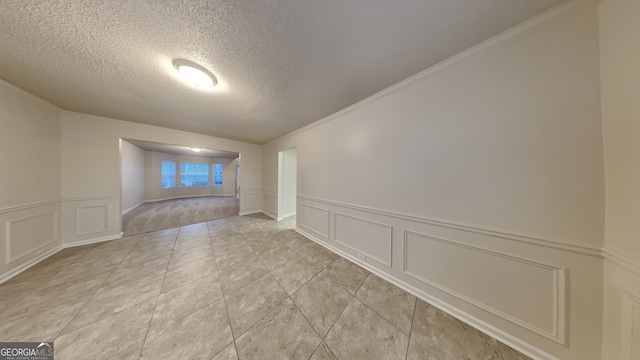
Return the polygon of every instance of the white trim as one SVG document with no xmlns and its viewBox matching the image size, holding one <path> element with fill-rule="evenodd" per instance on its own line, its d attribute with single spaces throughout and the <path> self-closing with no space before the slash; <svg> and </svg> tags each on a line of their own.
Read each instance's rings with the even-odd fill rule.
<svg viewBox="0 0 640 360">
<path fill-rule="evenodd" d="M 122 215 L 124 215 L 140 206 L 146 202 L 144 201 L 142 202 L 141 202 L 126 210 L 122 212 Z"/>
<path fill-rule="evenodd" d="M 478 234 L 544 247 L 600 258 L 602 258 L 602 250 L 598 248 L 547 239 L 537 238 L 532 236 L 519 234 L 509 233 L 502 231 L 484 228 L 422 217 L 361 206 L 310 197 L 302 195 L 297 195 L 299 199 L 317 202 L 339 207 L 348 208 L 356 210 L 415 222 Z"/>
<path fill-rule="evenodd" d="M 74 247 L 87 245 L 97 243 L 123 238 L 124 234 L 122 231 L 121 233 L 114 235 L 109 235 L 97 238 L 95 238 L 83 240 L 67 243 L 63 243 L 62 246 L 64 248 L 70 248 Z"/>
<path fill-rule="evenodd" d="M 614 263 L 621 267 L 622 267 L 636 274 L 636 275 L 640 275 L 640 262 L 632 259 L 620 253 L 615 250 L 605 247 L 601 250 L 605 259 Z"/>
<path fill-rule="evenodd" d="M 50 250 L 23 264 L 1 275 L 0 276 L 0 284 L 1 284 L 7 281 L 25 271 L 49 257 L 53 255 L 63 249 L 63 245 L 58 245 Z"/>
<path fill-rule="evenodd" d="M 332 121 L 368 103 L 391 93 L 418 80 L 431 75 L 443 69 L 494 48 L 505 45 L 522 37 L 536 30 L 543 28 L 574 14 L 588 7 L 597 5 L 596 1 L 572 0 L 561 4 L 524 22 L 502 32 L 478 44 L 473 46 L 395 84 L 378 92 L 367 98 L 324 118 L 261 145 L 269 145 L 273 143 L 307 131 L 325 123 Z"/>
<path fill-rule="evenodd" d="M 263 209 L 263 210 L 257 212 L 261 212 L 276 221 L 280 221 L 282 219 L 278 219 L 277 216 L 275 216 L 270 212 Z"/>
<path fill-rule="evenodd" d="M 391 283 L 421 299 L 452 316 L 528 356 L 534 359 L 559 360 L 559 359 L 489 324 L 411 285 L 402 281 L 375 267 L 354 257 L 338 248 L 331 245 L 296 227 L 296 232 L 304 236 L 322 246 L 346 259 L 375 274 Z"/>
<path fill-rule="evenodd" d="M 403 264 L 402 272 L 406 275 L 415 279 L 465 302 L 528 330 L 534 332 L 562 345 L 566 345 L 566 316 L 568 304 L 566 303 L 567 295 L 567 287 L 566 283 L 567 269 L 558 267 L 503 253 L 442 238 L 436 237 L 407 230 L 404 230 L 403 243 L 404 243 Z M 548 270 L 553 273 L 553 329 L 550 331 L 537 327 L 511 315 L 453 290 L 443 285 L 412 272 L 407 267 L 407 253 L 408 247 L 407 241 L 410 234 L 421 238 L 486 254 Z"/>
<path fill-rule="evenodd" d="M 243 216 L 253 214 L 259 213 L 263 213 L 265 212 L 260 209 L 256 209 L 258 210 L 254 210 L 242 212 L 239 213 L 239 216 Z M 266 216 L 273 217 L 268 214 L 265 213 Z"/>
<path fill-rule="evenodd" d="M 6 254 L 5 261 L 5 265 L 9 264 L 33 253 L 41 249 L 56 243 L 60 242 L 59 237 L 59 212 L 58 208 L 53 210 L 47 211 L 34 214 L 20 218 L 11 220 L 5 223 L 6 232 L 5 233 L 5 250 Z M 14 255 L 12 249 L 13 240 L 12 233 L 12 227 L 13 223 L 20 222 L 48 214 L 53 214 L 53 239 L 46 243 L 40 245 L 21 254 Z"/>
<path fill-rule="evenodd" d="M 333 212 L 333 230 L 332 228 L 333 241 L 342 245 L 358 253 L 366 256 L 392 269 L 393 247 L 393 226 L 388 224 L 374 221 L 351 215 L 334 211 Z M 368 251 L 361 249 L 359 249 L 352 245 L 340 240 L 338 234 L 338 217 L 350 218 L 350 219 L 358 221 L 365 224 L 371 224 L 379 227 L 386 228 L 388 232 L 386 241 L 388 241 L 388 259 L 386 260 L 382 259 Z"/>
<path fill-rule="evenodd" d="M 44 206 L 51 205 L 59 203 L 62 199 L 50 199 L 52 200 L 47 200 L 22 204 L 0 208 L 0 214 L 18 211 Z"/>
<path fill-rule="evenodd" d="M 286 214 L 279 217 L 279 220 L 281 220 L 289 217 L 297 215 L 296 214 L 296 212 L 291 212 L 293 213 Z"/>
<path fill-rule="evenodd" d="M 63 198 L 62 197 L 61 202 L 71 202 L 84 201 L 88 201 L 105 200 L 110 199 L 110 200 L 120 198 L 117 196 L 95 196 L 93 197 L 81 197 L 67 198 Z"/>
<path fill-rule="evenodd" d="M 122 238 L 125 235 L 121 232 L 119 234 L 73 242 L 71 243 L 64 243 L 59 245 L 37 257 L 1 275 L 0 276 L 0 284 L 5 282 L 25 271 L 49 257 L 64 249 L 69 248 L 113 240 Z"/>
<path fill-rule="evenodd" d="M 146 200 L 139 204 L 135 206 L 135 207 L 139 206 L 143 204 L 164 201 L 179 199 L 187 198 L 206 197 L 234 197 L 237 195 L 234 193 L 232 194 L 205 194 L 189 195 L 177 196 L 165 198 Z M 130 209 L 126 211 L 130 211 L 132 209 Z"/>
</svg>

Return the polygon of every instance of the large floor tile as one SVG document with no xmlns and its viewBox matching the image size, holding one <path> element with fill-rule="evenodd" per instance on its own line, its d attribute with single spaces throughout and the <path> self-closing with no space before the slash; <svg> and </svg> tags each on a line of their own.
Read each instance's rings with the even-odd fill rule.
<svg viewBox="0 0 640 360">
<path fill-rule="evenodd" d="M 326 337 L 325 341 L 334 354 L 340 359 L 361 360 L 405 359 L 409 338 L 357 299 L 354 297 Z"/>
<path fill-rule="evenodd" d="M 174 252 L 169 263 L 169 268 L 175 267 L 187 264 L 191 262 L 205 258 L 213 258 L 213 251 L 210 245 L 203 245 L 178 252 Z"/>
<path fill-rule="evenodd" d="M 328 347 L 324 342 L 322 342 L 315 351 L 309 360 L 338 360 Z"/>
<path fill-rule="evenodd" d="M 343 311 L 353 296 L 323 274 L 319 274 L 291 296 L 293 300 L 320 336 L 324 337 Z"/>
<path fill-rule="evenodd" d="M 256 258 L 247 260 L 247 261 L 219 271 L 219 275 L 223 291 L 227 294 L 244 287 L 266 274 L 270 274 L 267 268 Z"/>
<path fill-rule="evenodd" d="M 427 303 L 418 299 L 416 307 L 411 337 L 416 343 L 424 348 L 428 354 L 433 354 L 438 358 L 465 359 L 490 360 L 501 360 L 500 350 L 497 341 Z"/>
<path fill-rule="evenodd" d="M 353 263 L 343 258 L 339 258 L 328 266 L 324 271 L 325 275 L 326 275 L 341 285 L 352 294 L 355 294 L 370 272 Z"/>
<path fill-rule="evenodd" d="M 172 327 L 174 323 L 204 307 L 222 298 L 222 292 L 217 275 L 201 278 L 165 293 L 160 294 L 149 331 L 149 336 L 153 336 L 153 334 L 162 332 L 164 329 Z"/>
<path fill-rule="evenodd" d="M 264 275 L 250 283 L 246 286 L 237 290 L 230 294 L 225 296 L 225 299 L 234 335 L 237 338 L 246 331 L 263 317 L 286 299 L 287 295 L 270 273 Z"/>
<path fill-rule="evenodd" d="M 254 359 L 258 360 L 269 359 L 308 359 L 321 340 L 299 311 L 293 302 L 288 299 L 262 319 L 252 328 L 239 338 L 236 342 L 240 358 L 249 360 Z"/>
<path fill-rule="evenodd" d="M 126 310 L 88 325 L 84 327 L 58 337 L 55 341 L 56 353 L 56 360 L 77 359 L 85 359 L 89 353 L 92 360 L 107 359 L 128 348 L 142 341 L 146 333 L 157 300 L 152 299 L 131 307 Z"/>
<path fill-rule="evenodd" d="M 233 342 L 232 342 L 225 348 L 213 357 L 211 360 L 238 360 L 235 343 Z"/>
<path fill-rule="evenodd" d="M 131 283 L 98 291 L 82 309 L 68 326 L 64 330 L 64 334 L 101 319 L 112 315 L 144 301 L 155 298 L 159 295 L 164 275 L 162 274 L 156 274 L 138 280 Z"/>
<path fill-rule="evenodd" d="M 163 274 L 166 272 L 168 263 L 171 255 L 167 255 L 145 263 L 134 265 L 136 266 L 125 266 L 121 265 L 113 271 L 101 286 L 101 290 L 131 283 L 146 277 L 158 274 Z"/>
<path fill-rule="evenodd" d="M 213 276 L 217 274 L 216 264 L 213 258 L 204 258 L 187 264 L 169 269 L 166 274 L 162 288 L 162 292 L 167 292 L 201 278 L 207 276 Z"/>
<path fill-rule="evenodd" d="M 233 339 L 223 299 L 219 300 L 177 321 L 155 333 L 148 335 L 142 353 L 141 359 L 197 359 L 208 360 L 225 348 Z"/>
<path fill-rule="evenodd" d="M 356 294 L 359 299 L 370 307 L 380 315 L 399 329 L 406 335 L 410 336 L 411 327 L 414 311 L 416 301 L 416 297 L 399 288 L 383 279 L 373 274 L 369 275 Z"/>
<path fill-rule="evenodd" d="M 531 358 L 501 343 L 499 343 L 499 347 L 502 355 L 503 360 L 532 360 Z"/>
<path fill-rule="evenodd" d="M 296 257 L 297 255 L 295 252 L 286 246 L 281 244 L 263 253 L 259 256 L 262 261 L 269 270 L 272 271 L 277 268 L 285 264 L 292 258 Z"/>
<path fill-rule="evenodd" d="M 55 307 L 31 313 L 27 315 L 4 324 L 0 326 L 0 339 L 11 342 L 30 341 L 53 341 L 74 317 L 86 302 L 86 301 L 67 302 Z"/>
<path fill-rule="evenodd" d="M 323 247 L 319 246 L 320 247 L 315 247 L 301 253 L 300 254 L 305 260 L 320 270 L 323 270 L 332 263 L 340 256 Z"/>
<path fill-rule="evenodd" d="M 321 271 L 319 270 L 297 255 L 296 255 L 287 262 L 279 267 L 273 270 L 272 273 L 276 279 L 287 293 L 291 295 Z"/>
</svg>

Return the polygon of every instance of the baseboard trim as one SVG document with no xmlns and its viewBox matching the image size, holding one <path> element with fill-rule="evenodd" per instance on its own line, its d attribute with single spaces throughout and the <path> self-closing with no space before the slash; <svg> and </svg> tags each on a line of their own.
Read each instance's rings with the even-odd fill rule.
<svg viewBox="0 0 640 360">
<path fill-rule="evenodd" d="M 7 281 L 25 271 L 44 260 L 49 257 L 55 254 L 63 249 L 63 245 L 58 245 L 52 249 L 29 261 L 4 274 L 0 275 L 0 284 L 1 284 Z"/>
<path fill-rule="evenodd" d="M 327 249 L 335 253 L 357 265 L 386 280 L 413 295 L 425 301 L 446 313 L 513 348 L 526 355 L 534 359 L 545 360 L 559 360 L 559 359 L 529 344 L 524 342 L 501 330 L 489 324 L 470 315 L 463 311 L 411 285 L 384 272 L 373 266 L 354 257 L 338 248 L 331 245 L 309 233 L 297 227 L 295 231 Z"/>
<path fill-rule="evenodd" d="M 260 209 L 256 210 L 253 210 L 241 212 L 238 214 L 241 216 L 249 215 L 258 213 L 262 213 L 264 212 Z M 264 215 L 271 216 L 267 214 L 266 214 Z"/>
<path fill-rule="evenodd" d="M 237 195 L 234 193 L 232 194 L 202 194 L 198 195 L 178 196 L 170 197 L 158 199 L 146 200 L 141 203 L 138 205 L 136 205 L 136 207 L 143 204 L 171 200 L 188 198 L 207 197 L 234 197 Z"/>
<path fill-rule="evenodd" d="M 110 235 L 102 237 L 83 240 L 67 243 L 63 243 L 62 246 L 64 249 L 69 248 L 87 245 L 92 244 L 99 243 L 111 240 L 115 240 L 118 239 L 123 238 L 124 234 L 122 231 L 121 233 L 120 233 L 116 235 Z"/>
<path fill-rule="evenodd" d="M 262 209 L 264 210 L 261 210 L 262 213 L 277 221 L 280 221 L 280 219 L 270 211 L 266 210 Z"/>
<path fill-rule="evenodd" d="M 146 202 L 144 201 L 140 203 L 139 203 L 128 209 L 122 212 L 122 215 L 124 215 L 140 206 Z"/>
</svg>

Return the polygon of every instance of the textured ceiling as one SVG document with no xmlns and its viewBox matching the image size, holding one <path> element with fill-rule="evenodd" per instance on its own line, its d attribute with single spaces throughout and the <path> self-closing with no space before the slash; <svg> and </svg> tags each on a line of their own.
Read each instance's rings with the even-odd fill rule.
<svg viewBox="0 0 640 360">
<path fill-rule="evenodd" d="M 558 0 L 262 0 L 182 0 L 140 0 L 118 1 L 96 0 L 38 0 L 28 1 L 0 0 L 0 78 L 67 110 L 138 122 L 261 144 L 336 112 L 562 2 Z M 205 91 L 193 88 L 181 81 L 171 64 L 175 58 L 190 59 L 209 69 L 220 81 L 216 87 Z"/>
<path fill-rule="evenodd" d="M 203 149 L 199 152 L 195 152 L 191 150 L 191 147 L 152 142 L 130 139 L 122 139 L 144 150 L 153 151 L 185 156 L 193 156 L 215 158 L 230 158 L 234 159 L 238 157 L 240 153 L 208 149 Z"/>
</svg>

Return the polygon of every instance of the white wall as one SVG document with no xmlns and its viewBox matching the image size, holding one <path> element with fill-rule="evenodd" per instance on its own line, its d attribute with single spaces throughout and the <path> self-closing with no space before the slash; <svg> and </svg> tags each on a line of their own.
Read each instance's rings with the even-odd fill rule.
<svg viewBox="0 0 640 360">
<path fill-rule="evenodd" d="M 279 165 L 281 173 L 280 176 L 279 192 L 281 196 L 282 201 L 279 203 L 281 207 L 279 213 L 280 218 L 291 216 L 296 214 L 297 180 L 297 152 L 295 148 L 282 152 L 282 157 Z"/>
<path fill-rule="evenodd" d="M 236 167 L 239 163 L 239 158 L 215 158 L 196 156 L 181 156 L 173 154 L 151 151 L 145 151 L 145 167 L 146 171 L 145 182 L 145 201 L 152 201 L 183 197 L 216 195 L 221 196 L 231 196 L 235 195 L 236 187 Z M 184 188 L 180 186 L 180 162 L 200 163 L 209 164 L 209 180 L 210 186 L 204 187 L 186 187 Z M 161 182 L 161 165 L 162 161 L 171 161 L 176 163 L 176 188 L 162 189 Z M 223 164 L 223 185 L 218 187 L 213 186 L 213 164 L 218 163 Z"/>
<path fill-rule="evenodd" d="M 122 212 L 124 213 L 139 205 L 144 201 L 145 173 L 145 159 L 144 150 L 128 142 L 121 140 L 120 157 L 121 155 L 121 168 L 122 200 Z"/>
<path fill-rule="evenodd" d="M 537 358 L 598 359 L 600 354 L 602 283 L 603 206 L 604 202 L 603 157 L 600 116 L 597 7 L 572 1 L 517 27 L 331 117 L 263 146 L 263 183 L 266 213 L 274 207 L 272 198 L 277 198 L 277 152 L 297 146 L 298 164 L 298 231 L 363 265 L 481 329 Z"/>
<path fill-rule="evenodd" d="M 76 242 L 118 236 L 121 231 L 121 222 L 119 164 L 119 139 L 123 138 L 174 144 L 190 144 L 190 146 L 236 152 L 241 153 L 242 178 L 240 204 L 241 213 L 257 212 L 261 210 L 261 147 L 257 145 L 169 129 L 70 112 L 63 112 L 61 116 L 62 162 L 62 197 L 66 199 L 62 206 L 62 234 L 65 242 Z"/>
<path fill-rule="evenodd" d="M 2 169 L 0 179 L 0 281 L 13 275 L 54 250 L 60 243 L 59 219 L 60 215 L 61 180 L 60 130 L 59 109 L 5 82 L 0 79 L 0 165 Z"/>
<path fill-rule="evenodd" d="M 605 295 L 603 343 L 603 359 L 640 360 L 640 246 L 638 224 L 640 216 L 640 98 L 640 43 L 637 38 L 640 33 L 640 2 L 636 0 L 603 0 L 599 7 L 602 110 L 602 118 L 604 141 L 606 189 L 606 228 L 604 253 L 607 260 L 605 268 Z"/>
</svg>

